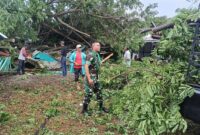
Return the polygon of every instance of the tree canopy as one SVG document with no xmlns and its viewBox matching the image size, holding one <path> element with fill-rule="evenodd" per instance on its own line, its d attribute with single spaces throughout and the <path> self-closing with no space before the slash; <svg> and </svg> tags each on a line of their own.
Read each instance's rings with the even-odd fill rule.
<svg viewBox="0 0 200 135">
<path fill-rule="evenodd" d="M 114 47 L 121 49 L 125 46 L 137 46 L 142 41 L 137 32 L 142 28 L 149 25 L 157 13 L 155 10 L 156 4 L 151 4 L 145 8 L 143 4 L 138 0 L 109 0 L 111 1 L 103 0 L 73 0 L 75 1 L 67 0 L 1 0 L 0 5 L 0 31 L 4 33 L 9 37 L 18 37 L 25 40 L 30 39 L 37 42 L 38 46 L 46 43 L 49 44 L 53 44 L 59 40 L 63 40 L 67 41 L 67 44 L 73 44 L 81 43 L 89 46 L 91 40 L 97 40 L 105 44 L 109 44 Z M 157 18 L 158 22 L 162 19 L 158 19 Z"/>
</svg>

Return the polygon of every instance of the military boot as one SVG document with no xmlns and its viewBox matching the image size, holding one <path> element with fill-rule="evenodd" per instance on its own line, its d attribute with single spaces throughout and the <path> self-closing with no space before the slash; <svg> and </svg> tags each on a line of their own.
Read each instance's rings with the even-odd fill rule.
<svg viewBox="0 0 200 135">
<path fill-rule="evenodd" d="M 109 110 L 104 107 L 103 106 L 103 102 L 100 102 L 99 105 L 99 111 L 103 111 L 105 113 L 109 113 Z"/>
</svg>

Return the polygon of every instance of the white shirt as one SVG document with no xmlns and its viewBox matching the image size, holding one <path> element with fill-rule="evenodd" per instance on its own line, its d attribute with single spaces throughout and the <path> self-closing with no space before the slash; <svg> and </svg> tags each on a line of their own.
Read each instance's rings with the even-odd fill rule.
<svg viewBox="0 0 200 135">
<path fill-rule="evenodd" d="M 20 50 L 20 53 L 18 59 L 21 60 L 25 60 L 27 58 L 23 55 L 25 54 L 26 56 L 26 51 L 24 47 Z"/>
<path fill-rule="evenodd" d="M 124 59 L 127 60 L 131 60 L 131 54 L 129 50 L 127 50 L 124 55 Z"/>
</svg>

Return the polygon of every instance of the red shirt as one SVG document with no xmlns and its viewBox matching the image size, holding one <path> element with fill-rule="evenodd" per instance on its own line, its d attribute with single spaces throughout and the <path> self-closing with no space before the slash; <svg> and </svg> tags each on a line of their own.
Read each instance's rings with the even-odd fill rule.
<svg viewBox="0 0 200 135">
<path fill-rule="evenodd" d="M 76 52 L 76 54 L 75 63 L 79 64 L 77 65 L 74 64 L 74 68 L 78 68 L 78 69 L 82 68 L 82 61 L 81 52 Z"/>
</svg>

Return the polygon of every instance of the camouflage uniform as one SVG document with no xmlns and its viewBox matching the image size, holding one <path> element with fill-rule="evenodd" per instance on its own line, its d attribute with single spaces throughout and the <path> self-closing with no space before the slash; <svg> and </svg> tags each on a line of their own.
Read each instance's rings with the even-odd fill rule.
<svg viewBox="0 0 200 135">
<path fill-rule="evenodd" d="M 85 77 L 85 83 L 84 81 L 85 89 L 85 97 L 83 103 L 83 112 L 87 112 L 87 108 L 93 94 L 93 91 L 96 95 L 96 97 L 99 103 L 99 109 L 102 110 L 103 106 L 102 92 L 100 86 L 100 84 L 98 80 L 98 76 L 101 62 L 101 58 L 100 58 L 99 54 L 93 51 L 90 51 L 88 55 L 86 57 L 86 64 L 88 64 L 89 71 L 90 75 L 90 78 L 93 80 L 94 84 L 95 85 L 91 86 L 90 85 L 88 81 L 87 77 Z"/>
</svg>

